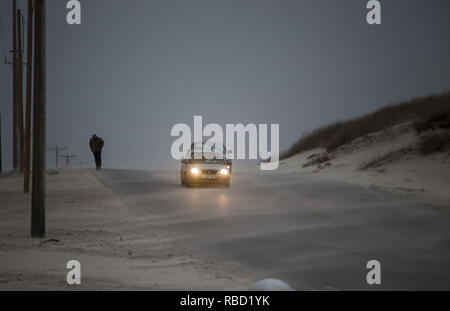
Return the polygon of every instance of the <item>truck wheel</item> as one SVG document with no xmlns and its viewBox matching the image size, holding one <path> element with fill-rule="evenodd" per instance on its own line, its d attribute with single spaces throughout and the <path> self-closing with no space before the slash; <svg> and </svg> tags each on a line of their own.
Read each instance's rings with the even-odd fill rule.
<svg viewBox="0 0 450 311">
<path fill-rule="evenodd" d="M 185 178 L 184 183 L 184 184 L 186 188 L 190 188 L 191 186 L 191 184 L 187 178 Z"/>
</svg>

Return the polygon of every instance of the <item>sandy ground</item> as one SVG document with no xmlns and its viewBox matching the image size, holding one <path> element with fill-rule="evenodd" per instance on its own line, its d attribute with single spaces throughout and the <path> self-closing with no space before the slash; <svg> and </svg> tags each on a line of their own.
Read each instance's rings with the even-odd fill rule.
<svg viewBox="0 0 450 311">
<path fill-rule="evenodd" d="M 61 171 L 56 175 L 48 175 L 47 180 L 47 238 L 42 240 L 29 238 L 30 224 L 30 196 L 21 192 L 22 176 L 16 173 L 4 173 L 0 175 L 0 290 L 204 290 L 244 290 L 249 288 L 249 281 L 233 277 L 232 268 L 196 258 L 189 254 L 178 254 L 169 241 L 140 221 L 116 196 L 113 192 L 102 184 L 88 170 L 79 169 Z M 69 260 L 77 260 L 81 262 L 82 286 L 69 286 L 66 282 L 66 265 Z"/>
<path fill-rule="evenodd" d="M 356 140 L 349 144 L 342 147 L 336 152 L 328 154 L 331 160 L 320 165 L 304 166 L 310 156 L 326 152 L 326 149 L 318 149 L 302 153 L 294 157 L 281 162 L 277 173 L 284 174 L 312 174 L 326 178 L 337 180 L 366 187 L 397 193 L 434 206 L 450 210 L 450 154 L 446 152 L 438 153 L 428 156 L 421 155 L 417 150 L 418 136 L 412 128 L 412 123 L 408 122 L 391 128 L 385 131 L 371 134 Z M 373 163 L 373 167 L 362 169 L 367 163 Z"/>
</svg>

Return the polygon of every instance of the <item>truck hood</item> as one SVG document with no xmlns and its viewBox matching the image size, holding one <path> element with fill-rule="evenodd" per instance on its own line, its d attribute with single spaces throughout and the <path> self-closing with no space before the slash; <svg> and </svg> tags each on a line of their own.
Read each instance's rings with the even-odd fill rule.
<svg viewBox="0 0 450 311">
<path fill-rule="evenodd" d="M 195 167 L 201 170 L 219 170 L 227 167 L 226 164 L 222 163 L 208 163 L 200 162 L 198 163 L 194 163 L 189 166 L 194 167 Z"/>
</svg>

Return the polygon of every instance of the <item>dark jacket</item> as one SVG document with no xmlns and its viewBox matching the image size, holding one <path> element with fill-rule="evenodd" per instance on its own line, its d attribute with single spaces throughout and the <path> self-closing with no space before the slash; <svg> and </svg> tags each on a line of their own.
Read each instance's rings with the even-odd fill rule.
<svg viewBox="0 0 450 311">
<path fill-rule="evenodd" d="M 99 137 L 95 135 L 91 138 L 90 143 L 90 148 L 92 152 L 100 152 L 102 149 L 104 145 L 104 140 Z"/>
</svg>

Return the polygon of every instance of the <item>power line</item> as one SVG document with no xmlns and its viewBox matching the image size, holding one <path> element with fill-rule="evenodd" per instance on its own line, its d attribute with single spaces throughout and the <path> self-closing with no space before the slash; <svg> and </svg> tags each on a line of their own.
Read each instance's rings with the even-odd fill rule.
<svg viewBox="0 0 450 311">
<path fill-rule="evenodd" d="M 61 151 L 66 151 L 68 150 L 67 147 L 63 147 L 55 146 L 54 147 L 50 147 L 49 146 L 48 151 L 51 151 L 55 153 L 56 161 L 56 169 L 60 168 L 59 167 L 59 160 Z"/>
<path fill-rule="evenodd" d="M 75 155 L 61 155 L 60 157 L 66 161 L 65 167 L 66 169 L 70 167 L 70 161 L 75 159 L 78 157 Z"/>
</svg>

